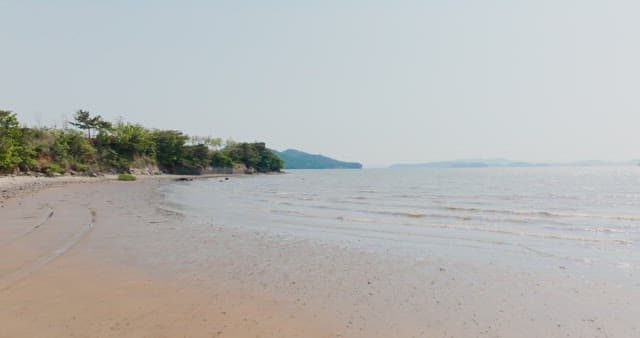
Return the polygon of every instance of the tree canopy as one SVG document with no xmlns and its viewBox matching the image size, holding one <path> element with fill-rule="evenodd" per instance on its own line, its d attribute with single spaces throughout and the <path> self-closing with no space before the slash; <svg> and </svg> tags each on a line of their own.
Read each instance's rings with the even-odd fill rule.
<svg viewBox="0 0 640 338">
<path fill-rule="evenodd" d="M 100 115 L 92 117 L 91 116 L 89 111 L 80 110 L 75 113 L 74 118 L 75 122 L 68 122 L 72 125 L 82 130 L 87 130 L 87 137 L 91 140 L 91 130 L 107 129 L 111 128 L 111 123 L 104 121 Z"/>
<path fill-rule="evenodd" d="M 0 110 L 0 171 L 5 172 L 13 171 L 22 161 L 21 154 L 22 148 L 21 139 L 21 132 L 19 124 L 15 114 L 9 111 Z"/>
<path fill-rule="evenodd" d="M 224 149 L 224 153 L 234 162 L 240 163 L 251 169 L 261 172 L 279 171 L 284 167 L 284 162 L 271 151 L 272 150 L 267 149 L 264 143 L 257 142 L 255 143 L 236 143 L 228 146 Z"/>
</svg>

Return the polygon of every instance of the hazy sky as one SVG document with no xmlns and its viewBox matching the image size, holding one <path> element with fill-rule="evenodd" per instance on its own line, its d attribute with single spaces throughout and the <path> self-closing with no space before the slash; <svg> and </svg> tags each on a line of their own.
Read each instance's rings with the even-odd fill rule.
<svg viewBox="0 0 640 338">
<path fill-rule="evenodd" d="M 31 124 L 55 125 L 82 107 L 110 119 L 120 117 L 152 127 L 177 129 L 190 133 L 248 141 L 261 140 L 276 149 L 294 148 L 373 165 L 463 158 L 500 157 L 524 160 L 633 159 L 640 155 L 640 1 L 516 1 L 372 1 L 263 1 L 0 1 L 0 108 L 16 111 L 22 121 Z"/>
</svg>

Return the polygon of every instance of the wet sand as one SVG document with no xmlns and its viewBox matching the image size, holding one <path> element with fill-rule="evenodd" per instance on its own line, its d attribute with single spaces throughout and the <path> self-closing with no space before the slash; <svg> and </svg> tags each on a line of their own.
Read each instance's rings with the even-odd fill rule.
<svg viewBox="0 0 640 338">
<path fill-rule="evenodd" d="M 338 239 L 293 237 L 266 229 L 222 227 L 214 223 L 194 227 L 181 214 L 163 207 L 157 189 L 167 178 L 148 178 L 135 182 L 102 181 L 91 184 L 54 185 L 38 192 L 28 190 L 3 200 L 0 224 L 0 337 L 217 337 L 613 337 L 640 336 L 637 320 L 640 315 L 638 286 L 594 277 L 568 267 L 550 267 L 544 270 L 499 266 L 489 262 L 443 258 L 426 251 L 418 257 L 390 251 L 383 244 L 378 248 L 345 245 Z"/>
<path fill-rule="evenodd" d="M 19 178 L 3 185 L 12 198 L 4 199 L 0 227 L 0 337 L 257 337 L 303 336 L 314 337 L 329 337 L 334 335 L 328 323 L 316 323 L 305 318 L 305 313 L 296 307 L 262 293 L 240 292 L 231 288 L 199 288 L 187 280 L 178 280 L 170 276 L 153 276 L 128 260 L 136 260 L 136 253 L 121 245 L 120 240 L 140 235 L 138 228 L 150 223 L 136 215 L 157 212 L 153 203 L 155 187 L 171 178 L 146 178 L 134 183 L 100 180 L 81 180 L 92 184 L 67 184 L 78 180 L 50 180 Z"/>
</svg>

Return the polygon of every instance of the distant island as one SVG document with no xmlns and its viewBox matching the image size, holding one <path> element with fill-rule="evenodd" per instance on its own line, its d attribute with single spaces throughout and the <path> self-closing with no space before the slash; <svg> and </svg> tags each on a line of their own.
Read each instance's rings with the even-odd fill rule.
<svg viewBox="0 0 640 338">
<path fill-rule="evenodd" d="M 280 152 L 273 150 L 274 154 L 284 161 L 284 169 L 362 169 L 362 164 L 355 162 L 346 162 L 337 160 L 318 154 L 312 154 L 297 150 L 290 149 Z"/>
<path fill-rule="evenodd" d="M 402 169 L 415 168 L 477 168 L 522 167 L 591 167 L 614 166 L 631 166 L 638 165 L 639 160 L 622 161 L 618 162 L 610 161 L 592 160 L 569 162 L 561 162 L 557 163 L 551 162 L 547 163 L 516 161 L 505 159 L 461 159 L 463 160 L 443 161 L 418 163 L 396 164 L 391 165 L 390 168 Z"/>
</svg>

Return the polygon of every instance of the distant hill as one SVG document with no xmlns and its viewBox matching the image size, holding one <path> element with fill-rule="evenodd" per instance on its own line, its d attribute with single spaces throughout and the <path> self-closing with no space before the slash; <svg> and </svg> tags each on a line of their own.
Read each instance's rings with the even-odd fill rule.
<svg viewBox="0 0 640 338">
<path fill-rule="evenodd" d="M 273 150 L 271 150 L 285 162 L 284 169 L 362 169 L 362 164 L 355 162 L 346 162 L 340 161 L 318 154 L 311 154 L 297 150 L 290 149 L 280 152 Z"/>
<path fill-rule="evenodd" d="M 416 163 L 404 164 L 393 164 L 390 168 L 475 168 L 498 167 L 549 167 L 553 166 L 578 167 L 613 166 L 628 166 L 638 164 L 638 160 L 617 162 L 592 160 L 560 163 L 537 163 L 531 162 L 513 161 L 505 159 L 466 159 L 464 160 L 445 161 L 435 162 Z"/>
</svg>

